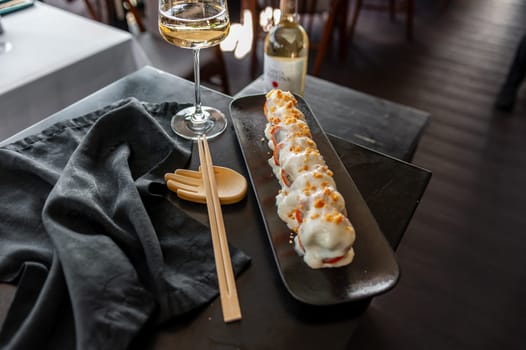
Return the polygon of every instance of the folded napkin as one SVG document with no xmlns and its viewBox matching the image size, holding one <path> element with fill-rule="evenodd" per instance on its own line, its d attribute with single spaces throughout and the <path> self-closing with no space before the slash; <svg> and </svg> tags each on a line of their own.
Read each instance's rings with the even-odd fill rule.
<svg viewBox="0 0 526 350">
<path fill-rule="evenodd" d="M 209 229 L 195 221 L 175 206 L 163 194 L 163 173 L 188 165 L 192 143 L 172 137 L 169 131 L 169 117 L 183 106 L 176 103 L 150 104 L 128 99 L 75 119 L 57 124 L 40 133 L 0 149 L 0 281 L 17 284 L 17 292 L 0 333 L 0 349 L 30 349 L 39 348 L 62 349 L 126 349 L 140 330 L 149 325 L 175 318 L 208 302 L 218 294 L 216 274 Z M 249 257 L 239 250 L 231 247 L 234 270 L 237 275 L 249 262 Z"/>
</svg>

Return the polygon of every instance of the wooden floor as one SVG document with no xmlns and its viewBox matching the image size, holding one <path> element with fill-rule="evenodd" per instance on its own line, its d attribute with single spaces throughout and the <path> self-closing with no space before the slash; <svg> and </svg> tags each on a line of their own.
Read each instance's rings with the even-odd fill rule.
<svg viewBox="0 0 526 350">
<path fill-rule="evenodd" d="M 368 93 L 428 111 L 432 114 L 432 121 L 421 142 L 413 162 L 433 171 L 433 178 L 411 225 L 397 252 L 403 274 L 400 283 L 394 291 L 375 300 L 350 348 L 365 346 L 378 349 L 511 349 L 526 346 L 526 214 L 526 89 L 522 89 L 514 114 L 507 115 L 495 112 L 492 107 L 499 86 L 504 79 L 518 42 L 526 30 L 526 2 L 519 0 L 456 0 L 442 13 L 437 9 L 417 7 L 415 41 L 410 43 L 403 42 L 403 24 L 394 24 L 376 14 L 364 13 L 345 66 L 341 73 L 325 70 L 322 76 Z M 457 303 L 444 307 L 439 314 L 429 314 L 427 305 L 438 302 L 446 294 L 455 294 Z M 419 268 L 430 272 L 427 280 L 413 279 L 413 274 Z M 413 299 L 413 308 L 397 308 L 397 299 Z M 412 248 L 427 243 L 429 249 L 416 251 Z M 384 324 L 392 325 L 394 320 L 399 327 L 386 330 Z M 476 240 L 477 251 L 470 248 Z M 428 2 L 417 0 L 417 5 Z"/>
<path fill-rule="evenodd" d="M 363 11 L 353 42 L 349 44 L 346 61 L 341 63 L 334 54 L 327 58 L 321 72 L 321 77 L 361 91 L 430 112 L 433 119 L 422 139 L 413 162 L 432 171 L 433 178 L 397 253 L 403 276 L 394 290 L 374 300 L 348 349 L 526 349 L 526 81 L 521 89 L 515 111 L 509 114 L 493 111 L 494 98 L 505 76 L 521 36 L 526 33 L 526 0 L 452 0 L 446 9 L 439 9 L 440 1 L 416 0 L 415 40 L 409 44 L 404 38 L 403 16 L 391 23 L 385 13 Z M 428 313 L 429 305 L 439 302 L 445 295 L 454 295 L 455 304 L 443 305 L 439 313 Z M 411 309 L 399 307 L 397 300 L 413 300 Z M 416 278 L 415 274 L 423 269 L 429 276 L 424 280 Z M 243 77 L 238 66 L 236 73 L 241 86 Z"/>
</svg>

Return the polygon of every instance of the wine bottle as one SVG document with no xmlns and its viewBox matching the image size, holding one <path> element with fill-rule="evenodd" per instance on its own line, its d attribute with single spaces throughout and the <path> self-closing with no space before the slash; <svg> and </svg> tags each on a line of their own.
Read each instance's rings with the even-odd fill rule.
<svg viewBox="0 0 526 350">
<path fill-rule="evenodd" d="M 303 96 L 304 92 L 305 78 L 307 72 L 309 43 L 308 35 L 304 29 L 297 21 L 297 0 L 280 0 L 281 17 L 279 23 L 271 28 L 265 39 L 264 46 L 264 78 L 266 91 L 276 88 L 298 94 Z"/>
</svg>

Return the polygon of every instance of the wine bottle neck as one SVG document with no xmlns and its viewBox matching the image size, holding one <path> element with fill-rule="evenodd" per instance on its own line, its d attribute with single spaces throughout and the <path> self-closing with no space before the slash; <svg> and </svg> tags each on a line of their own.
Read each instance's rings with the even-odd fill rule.
<svg viewBox="0 0 526 350">
<path fill-rule="evenodd" d="M 280 0 L 281 21 L 296 22 L 297 20 L 297 0 Z"/>
</svg>

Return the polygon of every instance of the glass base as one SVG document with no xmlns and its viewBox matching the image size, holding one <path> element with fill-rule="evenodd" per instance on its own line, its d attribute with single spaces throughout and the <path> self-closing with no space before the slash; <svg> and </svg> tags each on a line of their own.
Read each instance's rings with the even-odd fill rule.
<svg viewBox="0 0 526 350">
<path fill-rule="evenodd" d="M 197 140 L 197 137 L 206 134 L 207 139 L 211 139 L 221 134 L 226 129 L 227 123 L 225 115 L 220 111 L 214 108 L 205 106 L 201 107 L 203 115 L 202 121 L 196 122 L 192 120 L 195 112 L 195 107 L 191 106 L 180 111 L 172 117 L 171 124 L 172 130 L 178 135 L 186 139 Z"/>
</svg>

